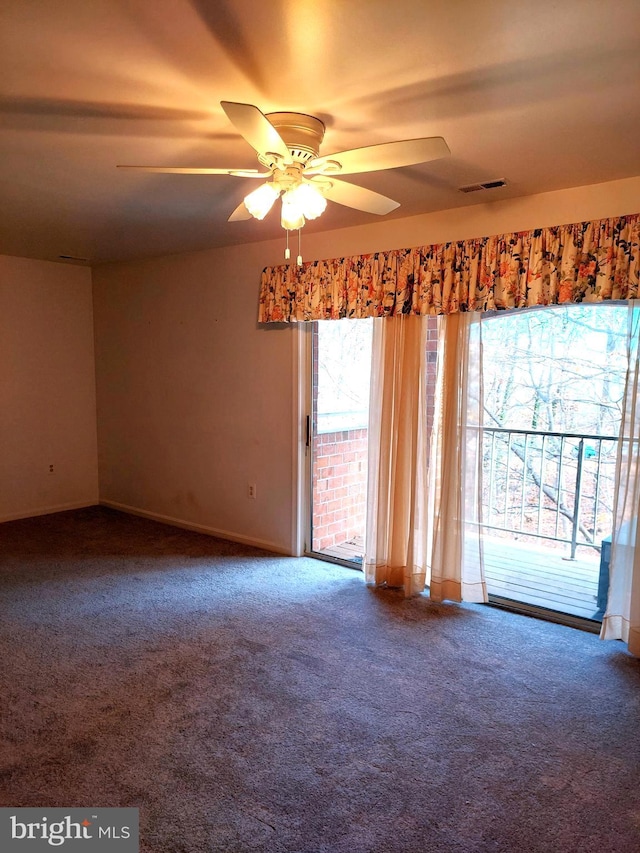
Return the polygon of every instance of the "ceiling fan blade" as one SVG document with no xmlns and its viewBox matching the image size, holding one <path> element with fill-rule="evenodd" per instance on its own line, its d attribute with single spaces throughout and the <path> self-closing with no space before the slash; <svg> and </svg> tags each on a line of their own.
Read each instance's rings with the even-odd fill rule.
<svg viewBox="0 0 640 853">
<path fill-rule="evenodd" d="M 335 179 L 333 175 L 329 181 L 316 184 L 326 198 L 337 203 L 369 213 L 384 215 L 399 207 L 399 203 L 380 194 L 356 185 Z"/>
<path fill-rule="evenodd" d="M 239 177 L 258 178 L 268 177 L 270 172 L 259 172 L 258 170 L 207 168 L 173 167 L 163 167 L 128 165 L 118 165 L 117 168 L 122 169 L 129 169 L 148 172 L 160 173 L 183 174 L 191 174 L 230 175 Z"/>
<path fill-rule="evenodd" d="M 246 220 L 252 218 L 243 201 L 231 214 L 228 219 L 229 222 Z"/>
<path fill-rule="evenodd" d="M 291 156 L 287 146 L 276 129 L 256 106 L 241 103 L 222 101 L 221 105 L 228 118 L 244 138 L 259 154 L 275 153 L 287 159 Z"/>
<path fill-rule="evenodd" d="M 339 171 L 340 175 L 352 174 L 396 168 L 425 162 L 450 155 L 450 150 L 442 137 L 431 137 L 392 142 L 339 152 L 313 160 L 307 165 L 306 172 L 320 171 L 323 165 L 328 161 L 337 161 L 342 167 Z"/>
</svg>

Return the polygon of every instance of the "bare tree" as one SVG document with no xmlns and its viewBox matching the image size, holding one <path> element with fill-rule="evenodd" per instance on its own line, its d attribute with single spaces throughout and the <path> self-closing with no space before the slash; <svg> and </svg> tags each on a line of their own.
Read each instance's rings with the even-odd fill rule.
<svg viewBox="0 0 640 853">
<path fill-rule="evenodd" d="M 520 515 L 544 508 L 549 519 L 563 517 L 570 526 L 574 521 L 574 495 L 561 478 L 570 483 L 576 472 L 579 448 L 585 459 L 583 486 L 585 501 L 593 509 L 580 515 L 579 528 L 586 541 L 593 541 L 599 528 L 609 526 L 612 506 L 615 443 L 586 438 L 582 443 L 561 437 L 568 434 L 618 436 L 626 363 L 626 308 L 599 306 L 569 306 L 552 310 L 532 311 L 497 316 L 483 323 L 484 383 L 486 424 L 513 430 L 526 430 L 558 437 L 535 442 L 523 436 L 509 439 L 508 446 L 493 439 L 491 465 L 494 476 L 501 485 L 505 519 L 513 526 L 513 511 L 510 517 L 509 502 L 517 505 Z M 484 495 L 490 506 L 495 495 Z M 524 505 L 525 496 L 530 496 L 529 504 Z M 602 509 L 605 518 L 596 517 Z M 555 480 L 546 471 L 551 468 Z"/>
</svg>

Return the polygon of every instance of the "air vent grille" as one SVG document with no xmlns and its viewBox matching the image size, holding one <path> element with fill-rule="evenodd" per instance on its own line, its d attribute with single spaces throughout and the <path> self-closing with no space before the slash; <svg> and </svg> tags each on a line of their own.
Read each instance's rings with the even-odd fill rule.
<svg viewBox="0 0 640 853">
<path fill-rule="evenodd" d="M 459 191 L 465 193 L 471 193 L 483 190 L 493 189 L 503 187 L 507 184 L 505 179 L 497 179 L 493 180 L 459 187 Z"/>
</svg>

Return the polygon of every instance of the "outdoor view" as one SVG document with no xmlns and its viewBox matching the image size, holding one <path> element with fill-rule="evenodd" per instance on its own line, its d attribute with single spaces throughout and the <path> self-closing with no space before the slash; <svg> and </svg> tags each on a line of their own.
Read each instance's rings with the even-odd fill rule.
<svg viewBox="0 0 640 853">
<path fill-rule="evenodd" d="M 367 457 L 367 437 L 372 338 L 372 320 L 342 320 L 316 323 L 314 327 L 313 360 L 314 380 L 313 384 L 312 479 L 312 550 L 336 558 L 358 563 L 362 561 L 366 503 Z"/>
<path fill-rule="evenodd" d="M 585 616 L 595 614 L 602 544 L 612 533 L 615 464 L 626 366 L 626 306 L 571 306 L 503 315 L 483 323 L 484 404 L 483 519 L 486 534 L 485 565 L 490 588 L 497 594 Z M 507 541 L 518 545 L 517 551 L 507 548 Z M 498 549 L 491 537 L 502 539 Z"/>
</svg>

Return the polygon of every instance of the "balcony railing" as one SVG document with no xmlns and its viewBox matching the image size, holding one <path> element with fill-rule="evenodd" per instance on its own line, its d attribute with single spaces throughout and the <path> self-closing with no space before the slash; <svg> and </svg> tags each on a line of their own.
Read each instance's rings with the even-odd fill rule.
<svg viewBox="0 0 640 853">
<path fill-rule="evenodd" d="M 483 528 L 566 544 L 573 560 L 580 545 L 600 550 L 602 540 L 612 531 L 614 482 L 618 437 L 605 435 L 552 432 L 486 427 L 483 431 Z"/>
</svg>

